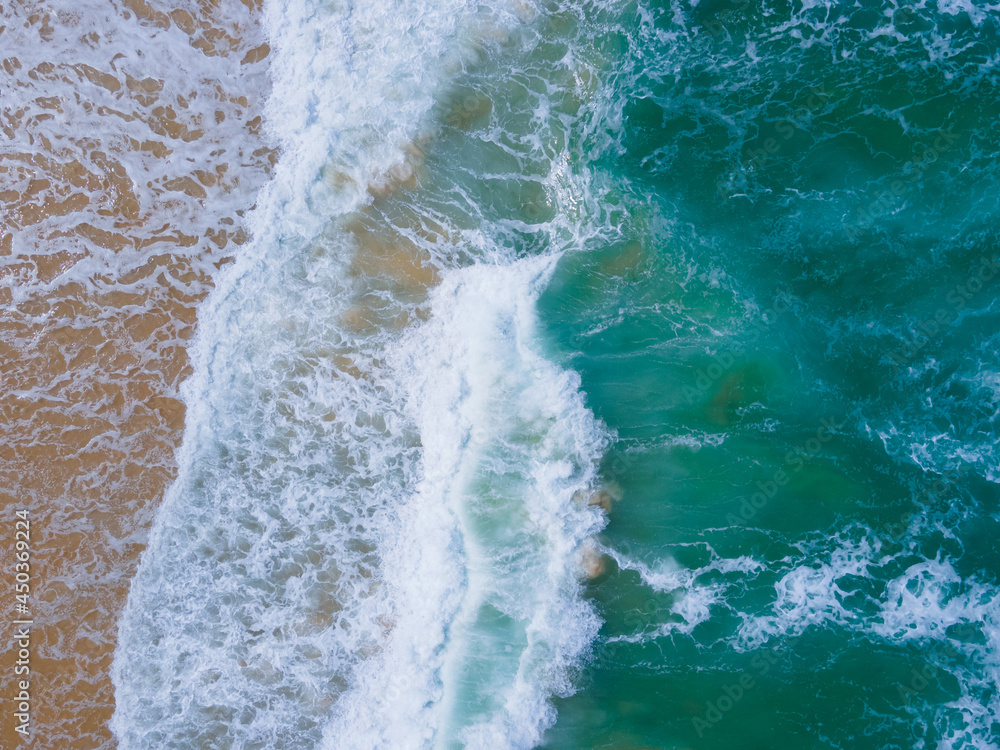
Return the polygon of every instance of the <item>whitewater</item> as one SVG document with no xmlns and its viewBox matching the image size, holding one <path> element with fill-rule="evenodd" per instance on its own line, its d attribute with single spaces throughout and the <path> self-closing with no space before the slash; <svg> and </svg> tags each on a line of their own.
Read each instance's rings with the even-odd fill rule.
<svg viewBox="0 0 1000 750">
<path fill-rule="evenodd" d="M 595 562 L 593 536 L 605 523 L 603 511 L 586 501 L 600 486 L 597 467 L 609 435 L 582 402 L 579 377 L 548 358 L 534 307 L 559 257 L 584 243 L 575 207 L 589 192 L 586 175 L 570 175 L 553 142 L 566 118 L 548 110 L 549 82 L 536 80 L 535 142 L 509 143 L 500 131 L 492 138 L 503 147 L 486 167 L 514 185 L 505 216 L 490 216 L 424 157 L 443 138 L 432 117 L 441 107 L 459 131 L 487 104 L 453 89 L 453 78 L 490 49 L 511 55 L 542 43 L 523 26 L 536 12 L 524 2 L 485 9 L 466 3 L 269 3 L 266 12 L 274 93 L 265 114 L 282 156 L 250 219 L 253 238 L 199 310 L 199 331 L 190 351 L 195 372 L 182 387 L 187 412 L 177 478 L 159 509 L 122 617 L 113 674 L 117 706 L 112 725 L 122 747 L 530 748 L 555 719 L 551 697 L 573 693 L 573 677 L 601 625 L 592 605 L 581 598 L 585 564 Z M 525 236 L 540 249 L 522 253 Z"/>
</svg>

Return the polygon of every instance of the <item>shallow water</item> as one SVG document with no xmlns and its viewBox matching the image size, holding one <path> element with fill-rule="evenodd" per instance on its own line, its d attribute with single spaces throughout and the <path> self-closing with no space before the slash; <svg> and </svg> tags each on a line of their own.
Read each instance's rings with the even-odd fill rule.
<svg viewBox="0 0 1000 750">
<path fill-rule="evenodd" d="M 214 276 L 248 240 L 243 221 L 277 154 L 261 134 L 261 112 L 269 87 L 265 42 L 255 9 L 239 2 L 189 3 L 0 3 L 0 383 L 0 501 L 8 518 L 19 507 L 30 510 L 33 526 L 33 721 L 36 747 L 95 748 L 115 745 L 108 723 L 114 707 L 110 671 L 120 613 L 158 502 L 176 474 L 174 452 L 180 442 L 185 413 L 176 388 L 189 371 L 185 350 L 194 329 L 197 306 L 211 287 Z M 5 696 L 13 696 L 13 651 L 0 654 L 0 685 Z M 4 715 L 0 746 L 18 747 L 9 712 Z M 4 568 L 13 570 L 13 545 L 2 544 Z"/>
</svg>

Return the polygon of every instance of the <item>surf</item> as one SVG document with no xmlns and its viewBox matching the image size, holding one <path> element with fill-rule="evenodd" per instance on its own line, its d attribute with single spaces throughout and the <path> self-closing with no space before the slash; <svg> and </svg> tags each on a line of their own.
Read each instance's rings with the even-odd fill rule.
<svg viewBox="0 0 1000 750">
<path fill-rule="evenodd" d="M 187 412 L 178 476 L 159 510 L 121 621 L 113 675 L 117 705 L 112 725 L 121 747 L 534 747 L 555 720 L 552 697 L 568 695 L 601 622 L 583 596 L 586 561 L 606 517 L 586 499 L 600 486 L 598 466 L 609 435 L 584 404 L 578 376 L 555 361 L 537 319 L 536 304 L 561 256 L 578 248 L 580 221 L 566 219 L 591 188 L 550 146 L 524 145 L 537 177 L 511 173 L 507 205 L 488 201 L 478 223 L 468 221 L 481 208 L 459 195 L 442 165 L 494 105 L 491 99 L 462 96 L 455 81 L 495 56 L 540 43 L 529 26 L 535 12 L 522 4 L 484 12 L 460 2 L 366 7 L 301 2 L 266 6 L 274 91 L 266 113 L 282 156 L 252 215 L 253 239 L 200 310 L 192 376 L 182 386 Z M 533 236 L 538 250 L 526 256 L 509 241 Z M 483 175 L 469 174 L 456 184 L 459 192 L 477 189 Z M 510 117 L 529 123 L 538 113 L 513 111 Z M 476 139 L 472 147 L 496 148 L 497 141 Z"/>
</svg>

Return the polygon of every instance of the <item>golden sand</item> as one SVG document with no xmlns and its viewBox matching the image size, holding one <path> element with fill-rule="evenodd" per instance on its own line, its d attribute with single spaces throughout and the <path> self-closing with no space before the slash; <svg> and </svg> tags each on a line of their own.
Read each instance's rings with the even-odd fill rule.
<svg viewBox="0 0 1000 750">
<path fill-rule="evenodd" d="M 197 306 L 211 288 L 214 275 L 248 238 L 242 222 L 276 157 L 262 136 L 260 111 L 267 93 L 266 59 L 269 51 L 258 26 L 259 0 L 205 0 L 180 4 L 127 0 L 107 7 L 110 19 L 81 18 L 71 3 L 23 3 L 0 11 L 0 106 L 0 495 L 6 524 L 1 549 L 5 614 L 13 612 L 13 512 L 28 508 L 32 524 L 32 748 L 112 748 L 116 743 L 107 725 L 115 706 L 110 676 L 118 618 L 158 503 L 175 473 L 174 452 L 180 441 L 185 412 L 176 389 L 188 370 L 185 348 L 194 331 Z M 6 648 L 0 661 L 0 690 L 5 701 L 14 693 L 13 652 Z M 5 706 L 0 746 L 22 747 Z M 169 47 L 187 43 L 182 60 L 197 66 L 197 75 L 170 62 Z M 11 104 L 6 92 L 30 92 Z"/>
</svg>

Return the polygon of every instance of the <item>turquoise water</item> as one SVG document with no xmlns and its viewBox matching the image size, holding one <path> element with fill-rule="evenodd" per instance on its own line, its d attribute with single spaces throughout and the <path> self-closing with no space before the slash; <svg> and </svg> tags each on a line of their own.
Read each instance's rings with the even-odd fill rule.
<svg viewBox="0 0 1000 750">
<path fill-rule="evenodd" d="M 603 466 L 625 492 L 601 538 L 618 561 L 588 590 L 606 621 L 576 696 L 563 700 L 547 748 L 996 747 L 1000 741 L 997 688 L 998 582 L 996 451 L 998 306 L 995 142 L 997 134 L 997 17 L 892 8 L 891 4 L 826 5 L 701 3 L 678 19 L 675 6 L 647 7 L 639 24 L 632 6 L 600 38 L 617 53 L 607 72 L 615 114 L 614 146 L 585 151 L 640 208 L 644 221 L 615 244 L 565 262 L 539 305 L 554 346 L 582 376 L 588 405 L 618 436 Z"/>
<path fill-rule="evenodd" d="M 1000 746 L 1000 579 L 997 417 L 1000 394 L 1000 247 L 997 242 L 998 24 L 995 10 L 952 2 L 913 8 L 886 3 L 515 3 L 490 8 L 413 2 L 353 9 L 301 2 L 269 9 L 276 94 L 269 116 L 284 150 L 274 182 L 260 199 L 254 241 L 201 313 L 179 480 L 162 507 L 123 619 L 116 665 L 116 732 L 123 747 L 532 748 L 986 748 Z"/>
</svg>

